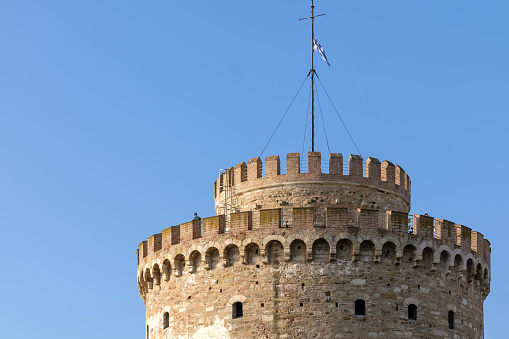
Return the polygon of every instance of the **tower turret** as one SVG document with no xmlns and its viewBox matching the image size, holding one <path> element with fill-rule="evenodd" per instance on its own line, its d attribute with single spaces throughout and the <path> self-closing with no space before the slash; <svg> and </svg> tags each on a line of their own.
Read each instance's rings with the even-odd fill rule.
<svg viewBox="0 0 509 339">
<path fill-rule="evenodd" d="M 307 162 L 294 153 L 286 155 L 286 170 L 277 156 L 266 157 L 264 165 L 259 157 L 231 168 L 220 175 L 214 186 L 216 215 L 170 227 L 142 242 L 137 251 L 137 276 L 139 292 L 147 307 L 147 338 L 253 338 L 260 337 L 313 338 L 420 337 L 442 337 L 483 338 L 483 302 L 490 290 L 490 243 L 480 234 L 463 225 L 425 215 L 410 215 L 410 179 L 400 166 L 370 158 L 364 163 L 359 156 L 351 155 L 345 166 L 341 154 L 330 154 L 327 161 L 322 160 L 319 152 L 309 152 Z"/>
</svg>

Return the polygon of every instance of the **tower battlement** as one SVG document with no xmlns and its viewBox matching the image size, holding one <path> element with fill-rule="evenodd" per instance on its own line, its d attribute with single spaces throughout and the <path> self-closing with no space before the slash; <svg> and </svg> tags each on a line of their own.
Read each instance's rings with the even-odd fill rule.
<svg viewBox="0 0 509 339">
<path fill-rule="evenodd" d="M 410 215 L 411 180 L 400 166 L 370 158 L 364 163 L 360 156 L 350 155 L 346 166 L 340 153 L 332 153 L 325 164 L 319 152 L 308 152 L 307 165 L 296 152 L 287 154 L 285 171 L 278 156 L 266 157 L 264 165 L 259 157 L 228 169 L 214 183 L 215 216 L 191 221 L 167 228 L 143 241 L 137 250 L 137 278 L 140 295 L 147 306 L 147 332 L 151 338 L 249 338 L 285 335 L 289 338 L 300 338 L 311 333 L 318 337 L 356 337 L 355 333 L 386 334 L 395 337 L 407 332 L 411 337 L 440 337 L 483 338 L 483 301 L 490 292 L 490 243 L 483 235 L 463 225 L 425 215 Z"/>
<path fill-rule="evenodd" d="M 479 232 L 473 231 L 468 227 L 443 219 L 437 219 L 424 215 L 414 215 L 409 217 L 408 213 L 392 211 L 381 212 L 376 210 L 364 209 L 352 210 L 333 207 L 325 209 L 325 224 L 317 225 L 314 208 L 294 208 L 293 213 L 294 225 L 285 225 L 280 209 L 276 209 L 231 213 L 229 231 L 227 231 L 225 216 L 221 215 L 188 222 L 167 228 L 143 241 L 137 250 L 138 266 L 141 266 L 157 254 L 177 248 L 186 252 L 194 243 L 215 242 L 221 239 L 234 239 L 242 238 L 263 237 L 273 235 L 280 235 L 289 236 L 293 234 L 306 233 L 321 234 L 325 233 L 362 235 L 377 237 L 401 237 L 439 243 L 453 249 L 458 249 L 466 253 L 471 253 L 488 267 L 490 263 L 490 242 Z M 258 218 L 253 218 L 254 213 L 259 214 Z M 262 220 L 254 223 L 253 220 Z"/>
<path fill-rule="evenodd" d="M 407 212 L 410 210 L 411 186 L 410 178 L 402 168 L 386 160 L 381 163 L 378 159 L 370 157 L 365 163 L 359 155 L 350 155 L 347 164 L 343 164 L 343 156 L 339 153 L 331 153 L 327 162 L 322 165 L 321 152 L 309 152 L 307 162 L 303 161 L 298 153 L 289 153 L 286 157 L 286 174 L 282 174 L 280 159 L 278 155 L 266 157 L 264 165 L 260 158 L 253 158 L 247 164 L 241 163 L 221 174 L 214 184 L 215 214 L 224 214 L 225 209 L 235 212 L 282 207 L 286 210 L 293 207 L 328 206 L 365 208 L 384 210 L 394 210 Z"/>
</svg>

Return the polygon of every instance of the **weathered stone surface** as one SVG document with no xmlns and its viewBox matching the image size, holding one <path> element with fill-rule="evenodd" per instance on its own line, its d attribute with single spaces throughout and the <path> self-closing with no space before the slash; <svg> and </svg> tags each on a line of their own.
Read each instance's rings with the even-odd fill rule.
<svg viewBox="0 0 509 339">
<path fill-rule="evenodd" d="M 282 174 L 279 157 L 267 157 L 270 166 L 264 178 L 262 161 L 257 158 L 237 166 L 221 176 L 215 185 L 216 212 L 225 198 L 235 202 L 234 214 L 205 218 L 201 230 L 198 222 L 188 223 L 169 228 L 141 243 L 137 252 L 139 292 L 146 305 L 147 338 L 156 338 L 483 338 L 483 302 L 490 290 L 490 245 L 483 235 L 464 226 L 426 216 L 408 216 L 410 205 L 410 180 L 402 169 L 386 161 L 382 165 L 377 159 L 370 159 L 367 177 L 362 176 L 362 160 L 357 156 L 350 157 L 353 175 L 342 174 L 341 154 L 331 155 L 330 174 L 323 172 L 318 151 L 311 155 L 309 173 L 302 173 L 297 152 L 288 155 L 288 174 Z M 454 330 L 449 330 L 449 314 L 454 311 Z M 365 309 L 362 315 L 356 306 L 362 299 Z M 234 183 L 235 189 L 225 189 L 225 183 Z M 415 306 L 417 315 L 410 317 L 410 309 Z M 237 192 L 230 198 L 225 192 Z M 413 222 L 413 229 L 408 224 L 409 217 Z"/>
</svg>

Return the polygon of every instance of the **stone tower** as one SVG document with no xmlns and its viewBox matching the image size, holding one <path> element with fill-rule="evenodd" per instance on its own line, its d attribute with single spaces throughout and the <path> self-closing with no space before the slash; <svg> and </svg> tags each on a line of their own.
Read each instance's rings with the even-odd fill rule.
<svg viewBox="0 0 509 339">
<path fill-rule="evenodd" d="M 370 158 L 365 161 L 354 154 L 344 163 L 342 155 L 334 153 L 322 160 L 320 152 L 310 152 L 306 161 L 296 153 L 287 154 L 285 167 L 281 165 L 279 156 L 268 156 L 264 165 L 258 157 L 224 172 L 214 184 L 215 216 L 170 227 L 142 242 L 137 251 L 137 279 L 140 294 L 146 305 L 146 338 L 469 338 L 483 338 L 483 302 L 490 289 L 490 244 L 482 234 L 462 225 L 425 215 L 410 215 L 410 179 L 400 166 Z"/>
</svg>

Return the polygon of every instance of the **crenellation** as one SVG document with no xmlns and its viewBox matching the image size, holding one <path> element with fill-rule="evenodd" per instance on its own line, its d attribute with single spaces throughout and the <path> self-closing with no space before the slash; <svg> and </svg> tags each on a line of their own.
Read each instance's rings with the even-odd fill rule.
<svg viewBox="0 0 509 339">
<path fill-rule="evenodd" d="M 287 156 L 287 175 L 293 175 L 300 174 L 300 154 L 298 153 L 288 153 Z"/>
<path fill-rule="evenodd" d="M 245 162 L 244 162 L 237 164 L 234 168 L 234 185 L 237 185 L 243 182 L 247 181 L 247 166 Z"/>
<path fill-rule="evenodd" d="M 140 261 L 148 255 L 147 248 L 147 241 L 143 241 L 139 244 L 138 248 L 139 260 Z"/>
<path fill-rule="evenodd" d="M 180 224 L 180 242 L 184 244 L 186 244 L 192 241 L 193 239 L 193 221 L 191 221 Z"/>
<path fill-rule="evenodd" d="M 172 239 L 172 227 L 167 227 L 169 228 L 164 229 L 161 231 L 162 237 L 162 249 L 165 251 L 169 250 L 170 246 L 173 244 Z"/>
<path fill-rule="evenodd" d="M 329 173 L 330 175 L 339 176 L 343 176 L 343 158 L 342 154 L 338 153 L 330 153 L 329 156 Z"/>
<path fill-rule="evenodd" d="M 476 231 L 472 231 L 471 236 L 471 246 L 472 250 L 482 255 L 483 255 L 484 237 L 482 233 Z"/>
<path fill-rule="evenodd" d="M 456 227 L 454 223 L 444 219 L 435 219 L 435 233 L 436 237 L 446 244 L 452 247 L 456 244 L 457 238 L 456 231 Z"/>
<path fill-rule="evenodd" d="M 249 161 L 247 165 L 247 181 L 251 182 L 257 179 L 262 177 L 262 163 L 261 158 L 257 157 L 250 160 Z"/>
<path fill-rule="evenodd" d="M 201 220 L 193 220 L 192 223 L 192 240 L 197 239 L 202 237 L 202 225 Z"/>
<path fill-rule="evenodd" d="M 315 175 L 320 174 L 322 173 L 321 168 L 321 152 L 308 152 L 308 174 Z"/>
<path fill-rule="evenodd" d="M 471 228 L 461 225 L 456 224 L 457 239 L 456 244 L 467 250 L 471 249 L 471 241 L 472 233 Z"/>
<path fill-rule="evenodd" d="M 208 217 L 202 219 L 203 238 L 208 239 L 215 239 L 218 234 L 223 234 L 225 231 L 225 219 L 224 215 L 219 215 L 217 216 Z"/>
<path fill-rule="evenodd" d="M 487 261 L 488 266 L 491 266 L 491 245 L 488 239 L 484 239 L 483 252 L 483 258 L 486 263 Z"/>
<path fill-rule="evenodd" d="M 301 173 L 299 153 L 289 153 L 286 157 L 286 174 L 281 174 L 280 156 L 268 156 L 263 163 L 259 157 L 223 171 L 214 184 L 216 215 L 166 228 L 140 244 L 137 249 L 138 289 L 147 307 L 147 324 L 151 338 L 212 337 L 217 333 L 226 338 L 275 337 L 298 338 L 312 336 L 324 338 L 356 336 L 356 333 L 382 333 L 389 337 L 415 337 L 452 336 L 460 338 L 482 338 L 482 304 L 490 290 L 490 244 L 482 234 L 447 220 L 416 214 L 410 216 L 410 178 L 399 165 L 369 157 L 363 174 L 363 159 L 357 155 L 349 156 L 348 175 L 343 173 L 343 156 L 337 152 L 329 154 L 329 173 L 322 173 L 320 152 L 308 152 L 307 173 Z M 447 315 L 452 309 L 461 320 L 449 331 Z M 357 300 L 364 301 L 365 315 L 355 315 Z M 411 320 L 408 312 L 411 305 L 415 305 L 419 316 Z M 237 302 L 242 302 L 242 316 L 234 310 Z M 162 321 L 165 311 L 170 315 L 166 328 Z M 222 207 L 225 201 L 232 205 L 230 210 Z"/>
<path fill-rule="evenodd" d="M 426 215 L 418 215 L 414 214 L 413 217 L 413 229 L 414 233 L 428 238 L 432 238 L 434 236 L 435 232 L 435 223 L 434 218 Z"/>
<path fill-rule="evenodd" d="M 180 235 L 180 225 L 176 225 L 176 226 L 171 227 L 171 245 L 179 244 L 181 242 Z"/>
<path fill-rule="evenodd" d="M 252 211 L 248 211 L 244 212 L 232 213 L 230 215 L 230 233 L 244 233 L 249 230 L 252 230 Z"/>
<path fill-rule="evenodd" d="M 269 156 L 265 158 L 265 177 L 269 178 L 272 177 L 280 175 L 280 159 L 278 155 L 274 156 Z"/>
<path fill-rule="evenodd" d="M 390 184 L 395 183 L 395 168 L 394 164 L 386 160 L 384 160 L 381 167 L 382 168 L 381 173 L 381 175 L 382 181 L 386 182 Z"/>
<path fill-rule="evenodd" d="M 152 236 L 153 242 L 153 251 L 154 253 L 162 249 L 162 233 L 159 233 Z"/>
<path fill-rule="evenodd" d="M 391 211 L 387 211 L 387 224 L 388 224 L 386 228 L 390 233 L 395 234 L 399 236 L 403 236 L 409 233 L 408 213 L 403 212 Z M 415 232 L 415 225 L 414 230 Z"/>
<path fill-rule="evenodd" d="M 262 234 L 278 234 L 282 232 L 296 233 L 322 229 L 333 231 L 359 232 L 370 235 L 379 234 L 387 235 L 392 234 L 398 237 L 419 236 L 419 239 L 437 239 L 451 248 L 461 248 L 467 252 L 478 253 L 485 261 L 489 256 L 489 243 L 481 233 L 473 231 L 469 228 L 443 219 L 438 219 L 425 215 L 413 215 L 413 230 L 409 228 L 409 216 L 407 212 L 391 211 L 383 212 L 375 209 L 336 207 L 317 208 L 313 207 L 295 207 L 284 209 L 292 212 L 283 219 L 283 208 L 231 213 L 227 222 L 224 214 L 191 221 L 167 228 L 152 236 L 140 244 L 137 253 L 140 260 L 160 250 L 169 250 L 174 246 L 186 245 L 197 239 L 202 238 L 207 241 L 213 241 L 225 233 L 227 223 L 229 227 L 229 234 L 245 234 L 249 231 L 256 231 Z M 290 219 L 290 223 L 282 223 Z"/>
<path fill-rule="evenodd" d="M 399 188 L 404 191 L 406 174 L 405 172 L 399 165 L 395 165 L 395 185 L 399 186 Z"/>
<path fill-rule="evenodd" d="M 350 155 L 349 160 L 349 176 L 352 177 L 363 177 L 363 160 L 361 156 L 357 155 Z"/>
<path fill-rule="evenodd" d="M 390 210 L 409 211 L 410 203 L 410 180 L 407 174 L 398 166 L 398 172 L 400 185 L 396 185 L 396 168 L 392 163 L 386 162 L 380 164 L 378 159 L 370 157 L 366 164 L 366 177 L 363 172 L 363 161 L 360 156 L 354 155 L 349 156 L 349 174 L 343 175 L 342 170 L 343 166 L 341 154 L 333 153 L 329 154 L 329 173 L 322 173 L 320 152 L 308 152 L 308 169 L 307 173 L 301 173 L 300 162 L 300 155 L 296 153 L 287 153 L 286 174 L 281 174 L 281 165 L 279 156 L 268 156 L 265 160 L 265 164 L 258 158 L 251 159 L 247 165 L 242 163 L 222 173 L 215 185 L 215 209 L 217 214 L 224 213 L 224 200 L 233 197 L 232 210 L 237 211 L 245 211 L 253 209 L 269 209 L 289 205 L 296 207 L 308 207 L 311 202 L 316 207 L 323 207 L 334 203 L 344 206 L 354 207 L 355 203 L 359 209 L 367 207 L 378 209 Z M 224 191 L 224 187 L 232 185 L 232 191 Z M 303 187 L 303 183 L 310 184 Z"/>
<path fill-rule="evenodd" d="M 374 182 L 378 182 L 381 181 L 381 164 L 379 160 L 375 158 L 369 157 L 367 161 L 366 162 L 366 178 L 368 178 Z"/>
</svg>

